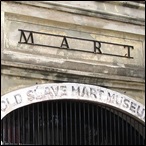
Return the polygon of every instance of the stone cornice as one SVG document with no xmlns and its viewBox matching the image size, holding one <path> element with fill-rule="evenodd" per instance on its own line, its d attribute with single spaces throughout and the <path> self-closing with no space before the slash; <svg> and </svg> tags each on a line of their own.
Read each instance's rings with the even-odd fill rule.
<svg viewBox="0 0 146 146">
<path fill-rule="evenodd" d="M 78 26 L 88 28 L 107 30 L 111 30 L 117 32 L 122 32 L 144 36 L 145 34 L 145 22 L 144 24 L 145 19 L 141 21 L 139 19 L 139 17 L 143 17 L 143 11 L 137 12 L 136 9 L 130 12 L 134 13 L 136 14 L 133 14 L 138 16 L 138 18 L 134 20 L 137 23 L 133 22 L 133 18 L 128 19 L 127 18 L 128 22 L 118 15 L 115 18 L 115 15 L 111 16 L 101 14 L 97 13 L 93 13 L 89 11 L 83 11 L 75 9 L 65 8 L 65 10 L 57 10 L 58 8 L 61 9 L 61 6 L 55 6 L 37 2 L 35 1 L 31 2 L 27 1 L 23 3 L 23 1 L 18 2 L 4 1 L 2 3 L 2 14 L 4 15 L 2 21 L 4 24 L 4 16 L 5 16 L 9 13 L 14 14 L 18 16 L 23 18 L 32 17 L 32 19 L 28 21 L 32 21 L 36 19 L 41 19 L 36 21 L 40 23 L 43 20 L 50 22 L 61 23 L 65 26 L 70 25 L 78 27 Z M 99 5 L 95 5 L 94 3 L 93 7 L 99 7 Z M 118 17 L 124 20 L 118 21 Z M 112 18 L 116 20 L 114 22 L 111 17 L 114 17 Z"/>
<path fill-rule="evenodd" d="M 136 1 L 105 1 L 105 2 L 114 4 L 123 6 L 131 8 L 138 9 L 145 10 L 145 4 L 143 3 L 139 3 Z"/>
<path fill-rule="evenodd" d="M 145 14 L 144 10 L 145 8 L 144 4 L 137 3 L 128 1 L 119 1 L 121 2 L 115 1 L 110 2 L 106 1 L 102 2 L 103 1 L 89 1 L 91 2 L 87 1 L 88 2 L 82 5 L 78 4 L 77 4 L 73 1 L 66 1 L 68 2 L 62 1 L 15 1 L 13 2 L 29 5 L 34 6 L 47 8 L 55 10 L 63 11 L 71 13 L 75 13 L 77 14 L 89 16 L 96 17 L 118 21 L 139 25 L 145 25 Z M 133 11 L 135 14 L 128 12 L 134 9 Z M 89 7 L 88 8 L 88 3 L 89 3 Z M 80 2 L 81 4 L 81 1 L 77 1 Z"/>
<path fill-rule="evenodd" d="M 143 84 L 145 83 L 144 79 L 135 77 L 130 77 L 115 75 L 109 75 L 108 73 L 108 75 L 101 73 L 93 73 L 89 72 L 81 71 L 66 69 L 57 68 L 51 67 L 42 66 L 29 64 L 16 62 L 11 63 L 10 61 L 5 61 L 3 60 L 1 61 L 2 71 L 4 66 L 4 68 L 7 67 L 18 68 L 23 69 L 27 69 L 25 68 L 32 70 L 50 72 L 57 74 L 66 74 L 70 75 L 68 74 L 75 76 L 73 75 L 78 76 L 84 76 L 85 79 L 87 77 L 91 78 L 95 78 L 109 80 L 122 81 L 127 82 L 128 85 L 129 80 L 134 83 L 135 81 L 135 84 Z M 2 73 L 4 73 L 3 70 Z"/>
</svg>

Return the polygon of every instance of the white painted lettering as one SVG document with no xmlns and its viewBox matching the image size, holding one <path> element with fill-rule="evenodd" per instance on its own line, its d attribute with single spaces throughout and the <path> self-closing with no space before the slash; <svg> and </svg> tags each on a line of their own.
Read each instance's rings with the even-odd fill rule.
<svg viewBox="0 0 146 146">
<path fill-rule="evenodd" d="M 5 101 L 3 100 L 1 100 L 1 111 L 5 111 L 7 107 L 7 105 Z"/>
<path fill-rule="evenodd" d="M 51 88 L 53 92 L 54 96 L 58 96 L 59 88 L 59 86 L 55 87 L 51 86 Z"/>
<path fill-rule="evenodd" d="M 136 103 L 132 102 L 131 103 L 130 110 L 135 113 L 136 105 L 137 107 Z"/>
<path fill-rule="evenodd" d="M 97 92 L 94 88 L 90 88 L 90 97 L 95 98 L 97 98 Z"/>
<path fill-rule="evenodd" d="M 32 90 L 30 90 L 27 92 L 28 100 L 32 101 L 36 98 L 35 97 Z"/>
<path fill-rule="evenodd" d="M 20 94 L 16 94 L 18 95 L 14 95 L 16 103 L 16 104 L 20 104 L 22 102 L 22 98 Z"/>
<path fill-rule="evenodd" d="M 60 86 L 60 98 L 62 96 L 66 96 L 67 94 L 67 87 L 65 86 Z"/>
<path fill-rule="evenodd" d="M 73 86 L 72 87 L 72 95 L 75 96 L 80 96 L 80 87 L 77 87 L 77 88 Z"/>
<path fill-rule="evenodd" d="M 89 91 L 87 87 L 85 86 L 84 85 L 81 96 L 83 97 L 87 97 L 88 99 L 89 95 Z"/>
</svg>

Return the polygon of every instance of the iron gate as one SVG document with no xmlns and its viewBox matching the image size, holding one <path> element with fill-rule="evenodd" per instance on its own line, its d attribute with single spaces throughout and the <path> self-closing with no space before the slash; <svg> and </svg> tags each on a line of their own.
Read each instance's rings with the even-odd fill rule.
<svg viewBox="0 0 146 146">
<path fill-rule="evenodd" d="M 121 112 L 103 105 L 99 105 L 92 103 L 80 101 L 66 100 L 59 100 L 57 101 L 50 101 L 32 104 L 13 111 L 3 118 L 1 125 L 1 132 L 2 140 L 4 144 L 31 145 L 35 145 L 39 144 L 44 145 L 87 145 L 85 144 L 94 145 L 108 145 L 106 144 L 116 145 L 120 144 L 125 145 L 145 145 L 145 125 L 141 123 L 133 118 Z"/>
</svg>

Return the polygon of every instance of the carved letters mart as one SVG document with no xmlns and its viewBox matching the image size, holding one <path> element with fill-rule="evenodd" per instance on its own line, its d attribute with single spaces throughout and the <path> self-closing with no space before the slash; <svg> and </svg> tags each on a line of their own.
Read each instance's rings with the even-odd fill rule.
<svg viewBox="0 0 146 146">
<path fill-rule="evenodd" d="M 134 47 L 129 45 L 119 44 L 107 42 L 100 41 L 94 40 L 85 39 L 81 38 L 65 36 L 61 35 L 58 35 L 46 33 L 39 32 L 26 30 L 18 29 L 19 32 L 20 30 L 20 41 L 17 43 L 21 44 L 25 44 L 37 46 L 50 47 L 55 48 L 66 49 L 78 51 L 93 53 L 98 54 L 113 56 L 122 57 L 126 58 L 133 59 L 133 56 L 132 58 L 130 50 L 135 48 Z M 56 39 L 58 38 L 62 38 L 62 44 L 61 42 L 60 46 L 52 46 L 41 44 L 36 43 L 34 40 L 35 33 L 36 34 L 38 34 L 43 35 L 56 37 Z M 76 49 L 74 48 L 70 48 L 70 44 L 68 43 L 68 39 L 75 40 L 85 41 L 92 42 L 93 44 L 93 51 L 89 51 Z M 102 48 L 102 44 L 110 44 L 118 46 L 122 46 L 122 47 L 127 49 L 127 53 L 124 55 L 118 55 L 113 53 L 115 52 L 107 53 L 103 52 Z M 26 35 L 27 33 L 28 37 Z M 119 52 L 119 50 L 116 51 Z"/>
</svg>

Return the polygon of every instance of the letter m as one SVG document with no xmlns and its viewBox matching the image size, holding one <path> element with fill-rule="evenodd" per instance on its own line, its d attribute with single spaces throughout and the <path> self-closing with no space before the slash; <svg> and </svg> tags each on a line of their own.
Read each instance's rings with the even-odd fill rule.
<svg viewBox="0 0 146 146">
<path fill-rule="evenodd" d="M 24 30 L 18 30 L 21 31 L 20 39 L 19 43 L 28 43 L 29 39 L 30 41 L 30 43 L 34 44 L 33 34 L 30 30 L 28 37 L 27 38 L 24 32 Z M 23 42 L 22 40 L 23 37 Z"/>
</svg>

